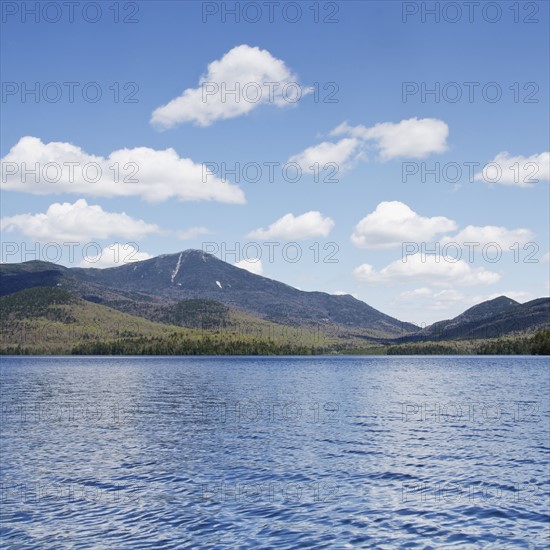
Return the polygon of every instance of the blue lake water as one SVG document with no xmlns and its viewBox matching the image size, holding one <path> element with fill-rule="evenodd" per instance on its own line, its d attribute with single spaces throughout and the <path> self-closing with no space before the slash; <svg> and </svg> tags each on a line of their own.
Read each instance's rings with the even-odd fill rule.
<svg viewBox="0 0 550 550">
<path fill-rule="evenodd" d="M 550 380 L 548 357 L 247 357 L 143 358 L 1 357 L 1 542 L 3 548 L 127 548 L 382 548 L 549 548 L 549 498 Z"/>
</svg>

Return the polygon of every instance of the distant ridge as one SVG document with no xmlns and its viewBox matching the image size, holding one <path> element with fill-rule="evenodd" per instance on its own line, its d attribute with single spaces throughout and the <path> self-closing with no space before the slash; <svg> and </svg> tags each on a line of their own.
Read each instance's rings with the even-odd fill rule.
<svg viewBox="0 0 550 550">
<path fill-rule="evenodd" d="M 453 319 L 438 322 L 422 330 L 413 324 L 400 321 L 379 311 L 350 295 L 333 295 L 322 292 L 307 292 L 234 266 L 200 250 L 191 249 L 106 269 L 84 268 L 68 268 L 47 262 L 37 261 L 0 265 L 0 295 L 12 294 L 32 287 L 54 287 L 69 291 L 79 298 L 155 322 L 184 322 L 183 312 L 192 310 L 184 304 L 192 300 L 199 300 L 201 304 L 220 304 L 258 319 L 286 326 L 320 330 L 344 338 L 354 337 L 376 342 L 407 342 L 494 338 L 511 334 L 530 333 L 550 326 L 550 298 L 541 298 L 522 304 L 503 296 L 475 305 Z M 211 305 L 208 314 L 211 318 L 214 311 L 223 311 L 217 306 Z"/>
<path fill-rule="evenodd" d="M 434 323 L 419 333 L 403 337 L 400 341 L 406 342 L 423 341 L 437 341 L 463 339 L 497 338 L 505 335 L 532 332 L 549 328 L 550 324 L 550 298 L 540 298 L 521 304 L 505 296 L 501 296 L 473 306 L 455 318 Z"/>
</svg>

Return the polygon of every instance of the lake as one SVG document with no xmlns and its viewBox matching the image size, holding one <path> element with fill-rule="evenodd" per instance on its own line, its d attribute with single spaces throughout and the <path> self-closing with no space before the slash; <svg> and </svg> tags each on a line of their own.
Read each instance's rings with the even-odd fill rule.
<svg viewBox="0 0 550 550">
<path fill-rule="evenodd" d="M 4 548 L 107 548 L 111 549 L 172 548 L 495 548 L 549 548 L 549 500 L 550 378 L 548 357 L 340 357 L 2 357 L 1 510 L 1 541 Z"/>
</svg>

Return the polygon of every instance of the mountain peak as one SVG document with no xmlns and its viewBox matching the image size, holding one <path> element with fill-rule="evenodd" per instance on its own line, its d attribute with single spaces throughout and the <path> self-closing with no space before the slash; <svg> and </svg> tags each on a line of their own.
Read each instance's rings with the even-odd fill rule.
<svg viewBox="0 0 550 550">
<path fill-rule="evenodd" d="M 504 295 L 495 298 L 487 301 L 487 303 L 494 303 L 492 304 L 501 303 L 503 304 L 506 303 L 509 305 L 514 304 L 516 304 L 520 303 Z"/>
<path fill-rule="evenodd" d="M 497 314 L 519 305 L 520 304 L 516 301 L 503 295 L 493 299 L 482 302 L 466 310 L 459 316 L 460 318 L 479 319 Z"/>
<path fill-rule="evenodd" d="M 180 256 L 185 257 L 194 257 L 203 259 L 218 259 L 217 257 L 211 254 L 199 249 L 187 249 L 175 253 L 163 254 L 143 261 L 147 261 L 164 258 L 171 258 Z"/>
</svg>

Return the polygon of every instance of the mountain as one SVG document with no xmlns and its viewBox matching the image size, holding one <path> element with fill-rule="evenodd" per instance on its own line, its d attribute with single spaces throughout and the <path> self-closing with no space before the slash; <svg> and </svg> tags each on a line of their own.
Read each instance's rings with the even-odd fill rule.
<svg viewBox="0 0 550 550">
<path fill-rule="evenodd" d="M 463 323 L 468 322 L 481 321 L 499 314 L 508 312 L 520 305 L 518 302 L 505 296 L 501 296 L 494 299 L 483 302 L 472 307 L 465 311 L 454 319 L 455 324 L 457 322 Z"/>
<path fill-rule="evenodd" d="M 334 349 L 335 342 L 317 333 L 301 331 L 298 339 L 278 329 L 276 325 L 238 313 L 219 303 L 200 300 L 190 300 L 166 306 L 164 323 L 157 323 L 79 298 L 70 292 L 57 287 L 33 287 L 0 297 L 0 354 L 161 354 L 165 355 L 214 354 L 300 354 L 321 353 Z M 186 327 L 177 326 L 181 320 L 185 320 Z"/>
<path fill-rule="evenodd" d="M 348 295 L 332 295 L 322 292 L 305 292 L 280 282 L 254 274 L 222 261 L 214 256 L 198 250 L 188 250 L 177 254 L 165 255 L 147 260 L 106 269 L 82 268 L 67 268 L 46 262 L 27 262 L 20 264 L 5 264 L 0 266 L 0 296 L 36 286 L 53 286 L 67 290 L 83 299 L 155 321 L 166 320 L 166 310 L 179 302 L 196 299 L 214 301 L 273 323 L 319 329 L 334 335 L 355 335 L 370 339 L 383 339 L 399 337 L 418 330 L 415 325 L 397 320 Z"/>
<path fill-rule="evenodd" d="M 106 269 L 82 268 L 69 268 L 46 262 L 35 261 L 0 265 L 0 305 L 12 307 L 6 299 L 11 296 L 23 309 L 13 310 L 9 323 L 29 317 L 29 304 L 42 303 L 44 288 L 56 289 L 78 299 L 78 306 L 65 307 L 78 323 L 84 322 L 73 311 L 80 308 L 93 315 L 87 304 L 96 305 L 93 316 L 100 323 L 103 315 L 110 319 L 116 312 L 126 314 L 133 319 L 155 323 L 155 328 L 148 326 L 146 334 L 156 334 L 159 325 L 226 333 L 237 339 L 237 333 L 254 334 L 266 340 L 282 341 L 290 328 L 307 345 L 315 345 L 335 351 L 386 343 L 451 342 L 486 339 L 529 334 L 549 327 L 550 299 L 543 298 L 522 304 L 504 296 L 473 306 L 455 318 L 438 322 L 422 330 L 414 325 L 397 320 L 348 295 L 332 295 L 321 292 L 305 292 L 280 282 L 242 270 L 198 249 L 176 253 Z M 54 301 L 44 313 L 45 317 L 59 315 L 59 308 Z M 36 295 L 24 293 L 40 287 Z M 134 335 L 143 335 L 142 326 Z M 53 295 L 45 293 L 49 300 Z"/>
<path fill-rule="evenodd" d="M 550 326 L 550 298 L 540 298 L 521 304 L 505 296 L 483 302 L 470 308 L 455 318 L 438 322 L 431 325 L 418 333 L 398 339 L 403 342 L 428 341 L 439 341 L 463 339 L 474 339 L 495 338 L 510 335 L 528 333 L 546 329 Z"/>
<path fill-rule="evenodd" d="M 48 353 L 65 353 L 83 341 L 105 341 L 113 338 L 143 336 L 166 336 L 176 327 L 154 323 L 145 319 L 128 315 L 107 307 L 92 303 L 81 299 L 69 292 L 57 287 L 33 287 L 6 295 L 0 298 L 0 351 L 26 348 L 29 352 Z"/>
<path fill-rule="evenodd" d="M 9 294 L 30 288 L 40 286 L 55 286 L 63 280 L 68 272 L 68 268 L 52 263 L 41 261 L 29 261 L 29 262 L 9 264 L 0 264 L 0 296 Z"/>
</svg>

